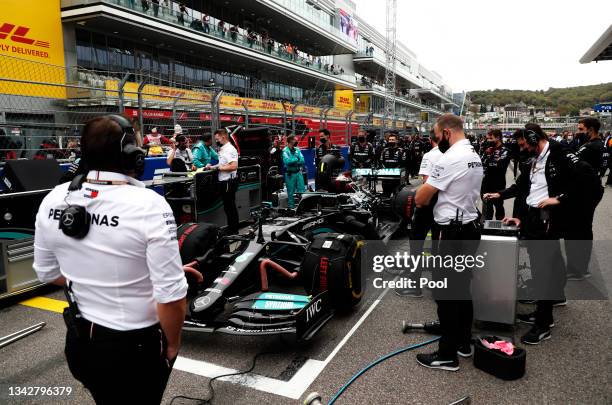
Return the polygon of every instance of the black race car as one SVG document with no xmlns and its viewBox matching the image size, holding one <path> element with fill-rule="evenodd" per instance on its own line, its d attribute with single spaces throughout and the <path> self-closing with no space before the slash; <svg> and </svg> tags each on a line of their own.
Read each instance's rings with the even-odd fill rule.
<svg viewBox="0 0 612 405">
<path fill-rule="evenodd" d="M 183 262 L 197 268 L 204 278 L 202 284 L 190 283 L 188 313 L 184 326 L 185 330 L 204 332 L 220 332 L 239 335 L 252 335 L 290 334 L 301 340 L 310 340 L 338 310 L 348 310 L 359 304 L 365 285 L 362 278 L 361 257 L 362 245 L 369 239 L 382 239 L 394 233 L 401 219 L 386 208 L 378 197 L 362 189 L 348 194 L 304 193 L 296 210 L 277 209 L 264 205 L 255 215 L 257 222 L 243 235 L 222 235 L 214 224 L 183 224 L 178 231 L 179 244 Z M 412 210 L 405 208 L 398 210 L 403 217 Z M 412 204 L 412 197 L 405 200 L 407 204 Z"/>
</svg>

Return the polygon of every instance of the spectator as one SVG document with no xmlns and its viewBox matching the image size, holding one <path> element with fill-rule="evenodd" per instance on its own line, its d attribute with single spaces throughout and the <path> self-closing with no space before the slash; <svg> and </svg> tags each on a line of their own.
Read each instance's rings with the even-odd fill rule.
<svg viewBox="0 0 612 405">
<path fill-rule="evenodd" d="M 322 61 L 320 57 L 317 60 L 318 68 L 321 69 L 322 67 Z"/>
<path fill-rule="evenodd" d="M 225 23 L 222 21 L 220 19 L 217 25 L 217 29 L 222 37 L 224 38 L 225 36 Z"/>
<path fill-rule="evenodd" d="M 144 12 L 146 13 L 147 12 L 149 8 L 149 4 L 148 0 L 141 0 L 141 4 L 143 11 Z"/>
<path fill-rule="evenodd" d="M 324 66 L 324 69 L 326 73 L 329 73 L 329 68 L 330 68 L 329 64 L 326 63 Z"/>
<path fill-rule="evenodd" d="M 344 67 L 340 67 L 340 74 L 344 74 L 345 72 L 343 68 Z"/>
<path fill-rule="evenodd" d="M 159 10 L 160 4 L 159 0 L 151 0 L 153 7 L 154 16 L 157 17 L 158 17 Z"/>
<path fill-rule="evenodd" d="M 268 38 L 267 41 L 267 51 L 270 55 L 271 54 L 274 46 L 274 41 L 270 38 Z"/>
<path fill-rule="evenodd" d="M 9 137 L 5 135 L 3 130 L 0 128 L 0 161 L 9 160 L 13 160 L 17 158 L 16 150 L 20 148 L 21 146 L 12 141 Z"/>
<path fill-rule="evenodd" d="M 205 33 L 210 33 L 210 25 L 209 27 L 210 17 L 205 13 L 203 13 L 201 18 L 203 26 L 203 29 Z"/>
<path fill-rule="evenodd" d="M 186 7 L 184 2 L 181 2 L 179 6 L 179 10 L 178 21 L 181 25 L 184 25 L 185 20 L 184 18 L 187 13 Z"/>
<path fill-rule="evenodd" d="M 170 4 L 170 0 L 163 0 L 162 7 L 162 14 L 164 14 L 167 12 L 170 14 L 168 15 L 172 15 L 171 5 Z"/>
<path fill-rule="evenodd" d="M 238 33 L 238 28 L 236 25 L 232 25 L 229 30 L 231 40 L 235 42 L 237 41 Z"/>
</svg>

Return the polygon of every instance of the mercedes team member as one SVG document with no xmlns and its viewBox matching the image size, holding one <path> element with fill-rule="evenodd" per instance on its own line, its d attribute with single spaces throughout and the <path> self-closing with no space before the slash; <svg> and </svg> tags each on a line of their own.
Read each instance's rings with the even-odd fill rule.
<svg viewBox="0 0 612 405">
<path fill-rule="evenodd" d="M 293 135 L 289 135 L 287 138 L 287 145 L 283 151 L 282 157 L 285 168 L 285 183 L 287 188 L 288 200 L 288 207 L 293 209 L 295 205 L 295 192 L 302 193 L 305 191 L 304 178 L 302 173 L 302 169 L 305 163 L 304 158 L 300 150 L 296 147 L 297 143 L 297 138 Z"/>
<path fill-rule="evenodd" d="M 37 213 L 34 252 L 34 268 L 41 281 L 63 286 L 72 302 L 64 316 L 67 326 L 65 353 L 71 373 L 91 392 L 96 403 L 160 403 L 175 359 L 179 351 L 181 331 L 185 315 L 187 284 L 182 268 L 176 234 L 176 224 L 170 207 L 162 197 L 135 179 L 143 169 L 144 153 L 137 148 L 134 131 L 128 120 L 121 116 L 106 116 L 93 119 L 85 125 L 81 139 L 82 157 L 90 171 L 79 174 L 72 182 L 59 185 L 44 198 Z"/>
<path fill-rule="evenodd" d="M 439 141 L 439 150 L 444 153 L 435 165 L 425 184 L 418 189 L 415 198 L 417 207 L 423 207 L 431 204 L 433 197 L 437 194 L 438 199 L 433 209 L 435 222 L 440 231 L 440 240 L 437 253 L 442 256 L 475 255 L 481 235 L 478 220 L 477 202 L 480 196 L 480 189 L 483 176 L 482 161 L 464 134 L 462 118 L 451 114 L 443 114 L 434 125 L 434 131 Z M 442 334 L 437 352 L 417 355 L 417 362 L 426 367 L 452 371 L 459 371 L 458 355 L 469 358 L 473 353 L 470 345 L 473 310 L 470 291 L 471 277 L 471 268 L 460 272 L 452 268 L 434 270 L 432 275 L 435 280 L 447 279 L 447 288 L 443 290 L 433 290 Z"/>
<path fill-rule="evenodd" d="M 527 245 L 537 302 L 535 312 L 517 315 L 518 321 L 534 325 L 521 339 L 522 343 L 534 345 L 551 338 L 551 329 L 554 325 L 553 306 L 566 305 L 564 290 L 566 281 L 565 264 L 561 252 L 559 239 L 563 236 L 568 215 L 567 208 L 572 199 L 581 198 L 586 189 L 581 189 L 582 185 L 571 184 L 576 182 L 591 183 L 588 165 L 583 164 L 565 147 L 556 141 L 547 139 L 546 135 L 537 124 L 527 124 L 524 129 L 517 130 L 514 135 L 521 150 L 529 153 L 532 157 L 529 170 L 523 170 L 513 185 L 499 193 L 487 194 L 484 198 L 526 198 L 526 211 L 520 212 L 518 218 L 505 218 L 504 222 L 517 224 L 521 229 L 521 236 L 530 241 Z"/>
<path fill-rule="evenodd" d="M 600 183 L 594 185 L 593 195 L 584 195 L 583 198 L 570 201 L 569 208 L 568 225 L 564 240 L 567 257 L 567 279 L 571 281 L 580 281 L 591 276 L 588 269 L 592 251 L 593 239 L 593 221 L 596 208 L 603 196 L 603 188 Z M 585 118 L 578 121 L 578 136 L 581 145 L 575 154 L 579 160 L 588 163 L 598 174 L 604 164 L 605 147 L 599 135 L 600 123 L 597 118 Z"/>
<path fill-rule="evenodd" d="M 433 196 L 429 205 L 417 208 L 415 212 L 410 234 L 410 251 L 412 255 L 418 255 L 422 253 L 425 239 L 430 230 L 432 233 L 432 242 L 439 239 L 439 232 L 435 225 L 433 213 L 433 208 L 437 200 L 437 196 Z M 423 156 L 419 172 L 425 184 L 432 172 L 434 167 L 443 155 L 438 146 L 438 138 L 432 129 L 429 139 L 432 149 Z M 423 296 L 421 287 L 416 284 L 415 288 L 411 288 L 395 289 L 396 295 L 420 298 Z M 409 278 L 417 282 L 421 279 L 422 270 L 420 267 L 410 274 Z"/>
<path fill-rule="evenodd" d="M 320 145 L 316 148 L 315 153 L 315 186 L 316 190 L 322 189 L 326 187 L 329 180 L 323 172 L 320 166 L 321 160 L 325 155 L 329 154 L 333 154 L 340 158 L 340 152 L 331 142 L 330 135 L 331 137 L 330 131 L 324 128 L 319 130 L 319 137 Z"/>
<path fill-rule="evenodd" d="M 219 159 L 217 152 L 212 147 L 212 138 L 210 134 L 205 134 L 200 136 L 197 143 L 193 146 L 192 150 L 193 160 L 193 165 L 192 169 L 195 170 L 206 167 L 206 165 L 210 164 L 212 160 L 218 161 Z"/>
<path fill-rule="evenodd" d="M 508 168 L 510 157 L 509 151 L 505 148 L 502 142 L 502 134 L 500 130 L 495 129 L 488 132 L 486 136 L 486 140 L 482 147 L 481 159 L 483 163 L 484 175 L 481 192 L 481 195 L 494 192 L 498 192 L 506 188 L 506 173 Z M 495 207 L 495 219 L 502 220 L 505 216 L 504 202 L 500 199 L 483 199 L 483 218 L 490 221 L 493 217 L 493 212 Z"/>
<path fill-rule="evenodd" d="M 352 168 L 371 168 L 374 158 L 374 149 L 371 143 L 367 142 L 366 135 L 364 130 L 360 129 L 358 135 L 357 142 L 353 143 L 350 148 L 349 155 Z"/>
<path fill-rule="evenodd" d="M 394 134 L 390 134 L 387 140 L 386 146 L 381 155 L 381 166 L 384 168 L 400 168 L 404 167 L 405 151 L 397 145 L 398 137 Z M 383 195 L 390 196 L 399 184 L 398 180 L 382 180 Z"/>
<path fill-rule="evenodd" d="M 221 189 L 224 210 L 227 218 L 227 234 L 237 234 L 239 230 L 239 217 L 236 205 L 236 194 L 238 187 L 237 168 L 238 170 L 238 153 L 236 149 L 229 140 L 229 134 L 225 128 L 221 128 L 216 130 L 214 134 L 216 143 L 220 148 L 218 152 L 219 160 L 218 164 L 213 166 L 209 164 L 204 168 L 208 169 L 215 169 L 219 171 L 218 175 L 218 179 Z"/>
</svg>

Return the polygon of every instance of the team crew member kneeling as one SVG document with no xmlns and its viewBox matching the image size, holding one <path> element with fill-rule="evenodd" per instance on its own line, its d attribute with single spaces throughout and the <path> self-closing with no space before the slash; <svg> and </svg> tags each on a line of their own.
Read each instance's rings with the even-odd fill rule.
<svg viewBox="0 0 612 405">
<path fill-rule="evenodd" d="M 439 141 L 438 146 L 443 155 L 439 158 L 425 184 L 418 189 L 415 197 L 417 206 L 421 207 L 429 205 L 436 194 L 438 198 L 433 211 L 440 238 L 437 255 L 475 255 L 481 235 L 478 220 L 477 202 L 480 197 L 480 189 L 483 176 L 482 161 L 463 132 L 463 120 L 452 114 L 445 114 L 440 117 L 434 126 L 435 135 Z M 447 279 L 447 289 L 433 290 L 442 334 L 438 351 L 428 354 L 417 354 L 417 362 L 426 367 L 454 371 L 459 370 L 458 355 L 469 358 L 473 353 L 470 345 L 473 311 L 470 288 L 472 274 L 469 268 L 459 272 L 451 269 L 433 269 L 433 279 L 438 282 Z"/>
<path fill-rule="evenodd" d="M 93 119 L 85 125 L 81 139 L 82 163 L 90 170 L 76 176 L 72 182 L 59 185 L 44 198 L 37 213 L 34 252 L 34 268 L 41 281 L 64 286 L 71 306 L 63 313 L 67 328 L 65 352 L 71 374 L 89 390 L 97 404 L 132 403 L 159 404 L 180 346 L 180 335 L 185 315 L 187 286 L 176 238 L 176 224 L 170 207 L 164 198 L 135 179 L 143 173 L 145 153 L 137 147 L 135 134 L 128 120 L 121 116 L 107 116 Z"/>
<path fill-rule="evenodd" d="M 227 218 L 227 226 L 228 234 L 237 234 L 239 230 L 239 217 L 236 205 L 236 200 L 235 196 L 238 188 L 237 168 L 238 170 L 238 153 L 236 149 L 229 140 L 229 135 L 226 129 L 222 128 L 214 132 L 216 143 L 220 148 L 218 153 L 219 161 L 216 166 L 206 165 L 205 169 L 215 169 L 219 171 L 218 176 L 218 180 L 220 184 L 224 210 Z"/>
</svg>

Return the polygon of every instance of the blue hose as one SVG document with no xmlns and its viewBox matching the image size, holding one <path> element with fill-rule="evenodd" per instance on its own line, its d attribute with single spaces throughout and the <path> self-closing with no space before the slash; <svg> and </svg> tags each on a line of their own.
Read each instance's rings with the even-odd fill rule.
<svg viewBox="0 0 612 405">
<path fill-rule="evenodd" d="M 353 376 L 335 395 L 328 403 L 328 405 L 334 404 L 337 399 L 341 396 L 348 387 L 362 375 L 367 371 L 382 362 L 398 354 L 415 349 L 425 346 L 440 340 L 440 337 L 436 337 L 424 342 L 405 347 L 383 356 L 368 365 Z"/>
</svg>

